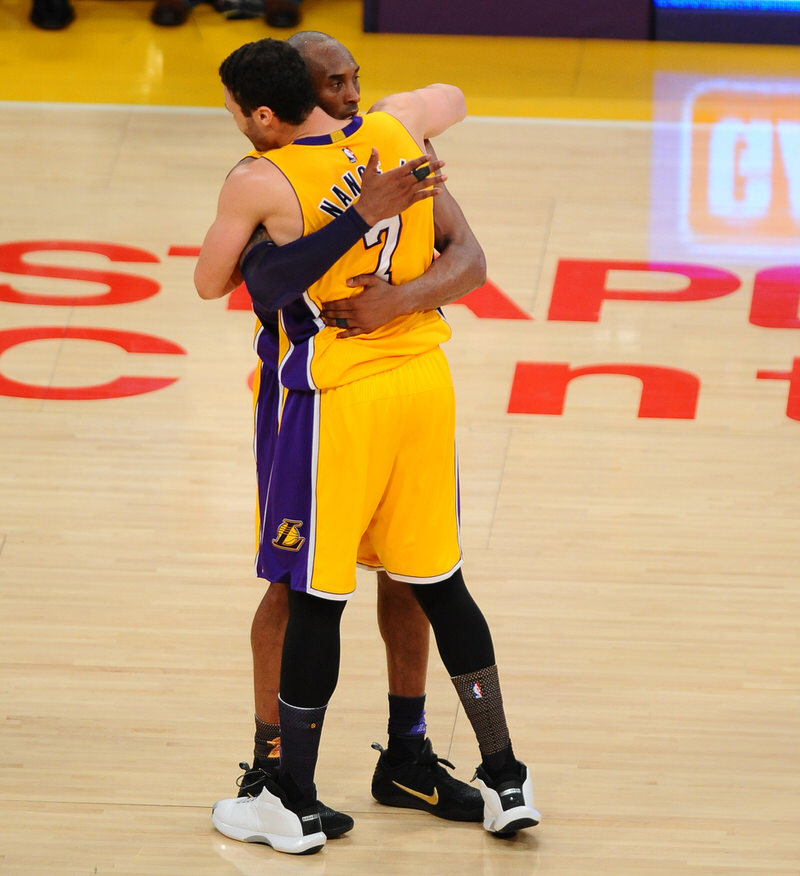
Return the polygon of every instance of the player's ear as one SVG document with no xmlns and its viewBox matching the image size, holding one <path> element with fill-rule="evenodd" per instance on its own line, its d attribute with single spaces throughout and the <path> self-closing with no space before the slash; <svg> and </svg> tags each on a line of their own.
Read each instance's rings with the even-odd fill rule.
<svg viewBox="0 0 800 876">
<path fill-rule="evenodd" d="M 253 113 L 253 118 L 257 120 L 262 125 L 266 127 L 272 123 L 274 116 L 274 112 L 269 107 L 261 106 L 256 109 Z"/>
</svg>

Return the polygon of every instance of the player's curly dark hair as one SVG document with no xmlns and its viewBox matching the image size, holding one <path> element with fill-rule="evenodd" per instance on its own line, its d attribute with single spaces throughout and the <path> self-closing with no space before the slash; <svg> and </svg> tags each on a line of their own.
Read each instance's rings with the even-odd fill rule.
<svg viewBox="0 0 800 876">
<path fill-rule="evenodd" d="M 294 125 L 301 124 L 316 104 L 317 100 L 307 68 L 299 52 L 285 41 L 266 38 L 242 46 L 229 55 L 220 65 L 219 72 L 222 81 L 244 113 L 248 115 L 261 106 L 269 107 L 281 121 Z"/>
</svg>

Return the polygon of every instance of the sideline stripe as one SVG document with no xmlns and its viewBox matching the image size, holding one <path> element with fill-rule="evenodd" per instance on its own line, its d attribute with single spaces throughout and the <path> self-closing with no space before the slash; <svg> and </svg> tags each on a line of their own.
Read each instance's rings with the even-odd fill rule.
<svg viewBox="0 0 800 876">
<path fill-rule="evenodd" d="M 124 112 L 187 115 L 212 115 L 217 116 L 228 115 L 228 111 L 222 107 L 196 107 L 161 105 L 131 104 L 114 104 L 20 101 L 0 101 L 0 110 L 5 109 L 71 109 L 83 111 L 94 110 L 101 112 Z M 679 121 L 659 120 L 608 119 L 594 119 L 547 117 L 494 116 L 468 115 L 459 125 L 471 123 L 486 124 L 499 123 L 513 125 L 530 126 L 534 125 L 594 127 L 606 126 L 636 128 L 654 128 L 678 125 Z"/>
</svg>

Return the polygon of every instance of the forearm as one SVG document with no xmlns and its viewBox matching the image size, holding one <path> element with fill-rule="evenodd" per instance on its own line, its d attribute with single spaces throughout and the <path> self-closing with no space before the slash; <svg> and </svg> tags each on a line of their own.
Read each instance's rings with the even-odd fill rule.
<svg viewBox="0 0 800 876">
<path fill-rule="evenodd" d="M 436 244 L 440 254 L 426 272 L 418 278 L 397 288 L 409 312 L 429 310 L 451 303 L 484 283 L 486 279 L 486 265 L 484 253 L 457 203 L 445 189 L 434 205 Z"/>
<path fill-rule="evenodd" d="M 451 243 L 422 276 L 396 288 L 401 296 L 407 313 L 430 310 L 449 304 L 484 284 L 486 277 L 486 266 L 484 256 L 480 246 L 465 242 Z"/>
<path fill-rule="evenodd" d="M 253 246 L 243 258 L 241 269 L 248 291 L 255 302 L 268 309 L 276 310 L 286 306 L 301 295 L 316 281 L 370 229 L 355 207 L 351 207 L 321 229 L 311 234 L 279 247 L 271 242 L 260 242 Z"/>
<path fill-rule="evenodd" d="M 231 292 L 242 280 L 233 254 L 236 248 L 226 248 L 223 243 L 219 242 L 223 235 L 219 234 L 217 229 L 212 227 L 202 246 L 194 272 L 194 283 L 199 296 L 204 299 L 211 300 L 222 297 Z"/>
</svg>

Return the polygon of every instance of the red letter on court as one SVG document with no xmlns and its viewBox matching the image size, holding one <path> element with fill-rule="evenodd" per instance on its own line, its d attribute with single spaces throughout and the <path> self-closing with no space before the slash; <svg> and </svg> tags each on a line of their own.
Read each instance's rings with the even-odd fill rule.
<svg viewBox="0 0 800 876">
<path fill-rule="evenodd" d="M 531 316 L 519 307 L 503 292 L 493 283 L 487 280 L 485 284 L 452 303 L 464 305 L 480 319 L 531 320 Z"/>
<path fill-rule="evenodd" d="M 30 264 L 23 259 L 28 253 L 57 251 L 98 253 L 113 262 L 157 263 L 158 259 L 148 251 L 126 246 L 93 242 L 63 241 L 26 241 L 0 244 L 0 271 L 16 275 L 79 280 L 100 284 L 109 288 L 101 293 L 90 295 L 46 295 L 20 291 L 8 284 L 0 284 L 0 300 L 13 303 L 47 306 L 94 306 L 122 304 L 145 299 L 157 294 L 160 289 L 160 285 L 151 279 L 135 275 L 94 269 Z"/>
<path fill-rule="evenodd" d="M 780 372 L 768 370 L 759 370 L 757 373 L 757 379 L 785 380 L 789 380 L 789 386 L 786 413 L 788 417 L 794 420 L 800 420 L 800 358 L 794 358 L 791 371 L 785 372 Z"/>
<path fill-rule="evenodd" d="M 756 274 L 749 321 L 755 325 L 773 328 L 800 328 L 800 318 L 798 312 L 800 301 L 800 266 L 784 266 L 762 270 Z"/>
<path fill-rule="evenodd" d="M 172 342 L 153 336 L 133 332 L 94 328 L 63 327 L 61 326 L 11 329 L 0 331 L 0 354 L 14 346 L 31 341 L 56 338 L 67 338 L 96 341 L 115 345 L 130 353 L 141 354 L 185 354 L 185 350 Z M 120 377 L 108 383 L 82 387 L 52 387 L 23 383 L 6 378 L 0 372 L 0 395 L 23 398 L 71 400 L 83 400 L 117 398 L 148 393 L 170 385 L 178 378 L 140 377 Z"/>
<path fill-rule="evenodd" d="M 548 316 L 548 320 L 597 322 L 600 318 L 601 305 L 604 300 L 690 301 L 710 299 L 727 295 L 739 289 L 740 280 L 730 272 L 701 265 L 677 263 L 600 260 L 560 260 L 556 273 Z M 685 287 L 676 291 L 618 290 L 607 289 L 607 276 L 610 271 L 623 271 L 682 275 L 688 282 Z"/>
<path fill-rule="evenodd" d="M 643 385 L 638 414 L 638 418 L 694 419 L 700 387 L 700 380 L 689 372 L 656 366 L 619 364 L 607 364 L 573 368 L 567 363 L 517 362 L 508 408 L 508 413 L 562 415 L 567 387 L 574 378 L 595 374 L 617 374 L 638 378 Z"/>
</svg>

